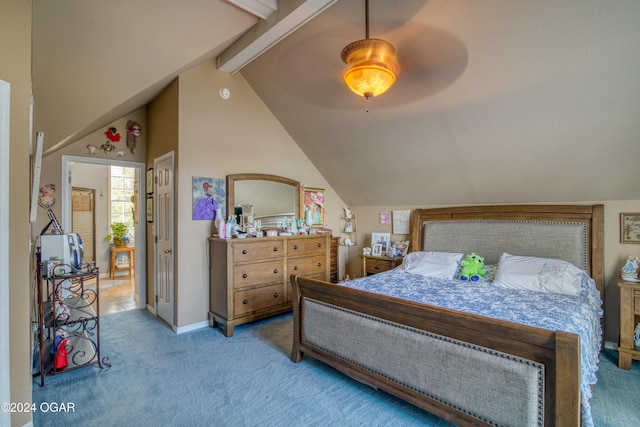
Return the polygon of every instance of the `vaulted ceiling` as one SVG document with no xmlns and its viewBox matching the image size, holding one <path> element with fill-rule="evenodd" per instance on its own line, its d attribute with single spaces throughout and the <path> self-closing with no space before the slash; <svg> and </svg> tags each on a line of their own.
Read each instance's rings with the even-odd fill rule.
<svg viewBox="0 0 640 427">
<path fill-rule="evenodd" d="M 370 0 L 370 35 L 394 43 L 402 67 L 396 84 L 385 94 L 371 100 L 355 97 L 341 81 L 340 51 L 346 44 L 364 37 L 364 0 L 339 0 L 323 10 L 323 0 L 279 0 L 279 11 L 264 21 L 225 0 L 106 2 L 94 0 L 34 0 L 33 81 L 36 105 L 35 128 L 46 132 L 49 150 L 73 141 L 147 103 L 179 73 L 222 54 L 240 49 L 231 43 L 242 37 L 263 36 L 295 14 L 276 15 L 294 6 L 317 8 L 319 13 L 239 71 L 348 206 L 375 205 L 549 202 L 640 199 L 640 42 L 640 2 L 633 0 L 514 1 L 510 0 Z"/>
</svg>

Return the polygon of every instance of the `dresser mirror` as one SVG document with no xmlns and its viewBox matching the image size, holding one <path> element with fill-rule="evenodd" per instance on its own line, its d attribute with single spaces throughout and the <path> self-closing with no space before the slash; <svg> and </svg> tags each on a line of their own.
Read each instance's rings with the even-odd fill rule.
<svg viewBox="0 0 640 427">
<path fill-rule="evenodd" d="M 260 221 L 262 229 L 279 227 L 288 220 L 297 217 L 299 198 L 299 182 L 294 180 L 274 175 L 262 174 L 236 174 L 227 176 L 227 213 L 235 213 L 238 223 L 242 224 L 243 205 L 245 207 L 244 212 L 248 211 L 247 207 L 252 206 L 252 214 L 255 220 Z"/>
</svg>

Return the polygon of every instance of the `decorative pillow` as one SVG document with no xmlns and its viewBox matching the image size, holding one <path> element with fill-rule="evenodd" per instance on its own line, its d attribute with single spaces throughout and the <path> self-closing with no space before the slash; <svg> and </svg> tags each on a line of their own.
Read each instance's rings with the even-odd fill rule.
<svg viewBox="0 0 640 427">
<path fill-rule="evenodd" d="M 452 279 L 458 267 L 458 263 L 463 257 L 463 253 L 437 252 L 423 252 L 419 251 L 410 253 L 404 257 L 403 262 L 398 268 L 408 273 L 419 274 L 424 276 L 445 279 Z"/>
<path fill-rule="evenodd" d="M 499 261 L 498 267 L 493 284 L 507 288 L 519 289 L 576 296 L 580 293 L 582 274 L 581 270 L 569 262 L 555 259 L 520 256 L 511 255 L 507 253 L 503 253 Z"/>
</svg>

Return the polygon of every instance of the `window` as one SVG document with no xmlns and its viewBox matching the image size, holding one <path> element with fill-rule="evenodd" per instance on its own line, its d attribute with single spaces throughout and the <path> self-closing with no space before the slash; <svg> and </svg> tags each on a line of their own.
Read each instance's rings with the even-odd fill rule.
<svg viewBox="0 0 640 427">
<path fill-rule="evenodd" d="M 133 198 L 135 193 L 136 179 L 136 169 L 127 167 L 117 166 L 110 166 L 109 171 L 110 179 L 110 223 L 117 222 L 122 222 L 128 225 L 128 234 L 131 240 L 130 245 L 135 247 L 135 218 Z"/>
</svg>

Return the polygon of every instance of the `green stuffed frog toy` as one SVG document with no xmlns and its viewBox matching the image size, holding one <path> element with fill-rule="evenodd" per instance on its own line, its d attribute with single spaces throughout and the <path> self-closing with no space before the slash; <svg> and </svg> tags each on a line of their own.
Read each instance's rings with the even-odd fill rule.
<svg viewBox="0 0 640 427">
<path fill-rule="evenodd" d="M 460 261 L 461 269 L 459 279 L 465 281 L 470 281 L 474 282 L 479 281 L 481 277 L 486 275 L 487 273 L 484 267 L 484 258 L 479 256 L 474 253 L 465 256 L 465 258 Z"/>
</svg>

